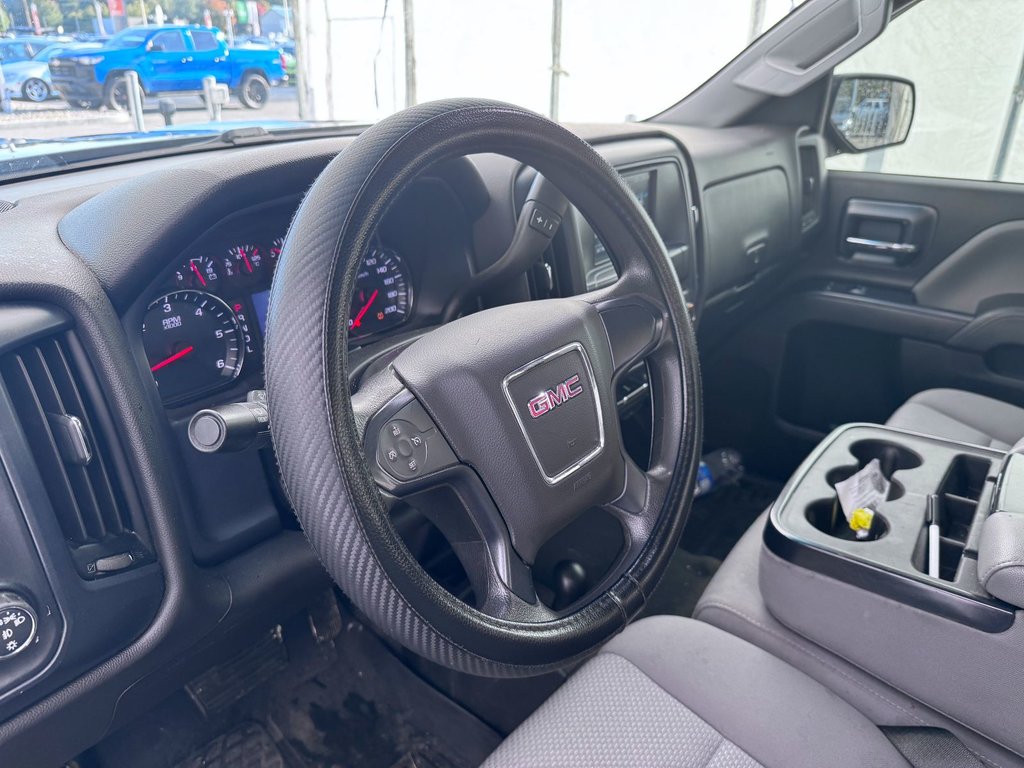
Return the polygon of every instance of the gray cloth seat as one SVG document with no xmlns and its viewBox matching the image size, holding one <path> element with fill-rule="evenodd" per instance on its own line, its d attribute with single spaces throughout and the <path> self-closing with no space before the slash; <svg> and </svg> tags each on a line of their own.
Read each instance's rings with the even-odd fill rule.
<svg viewBox="0 0 1024 768">
<path fill-rule="evenodd" d="M 504 742 L 485 764 L 486 768 L 528 767 L 590 768 L 636 766 L 672 766 L 679 768 L 778 768 L 908 767 L 908 763 L 867 718 L 826 688 L 774 656 L 709 624 L 679 617 L 661 616 L 638 621 L 605 646 Z"/>
<path fill-rule="evenodd" d="M 763 554 L 762 537 L 768 514 L 766 511 L 745 533 L 722 564 L 702 595 L 692 617 L 752 643 L 811 677 L 840 696 L 872 722 L 888 726 L 933 727 L 948 730 L 986 763 L 1001 768 L 1024 768 L 1024 759 L 999 746 L 953 719 L 912 698 L 782 624 L 769 611 L 761 592 L 760 561 Z M 917 652 L 917 644 L 910 643 L 911 652 Z"/>
<path fill-rule="evenodd" d="M 916 394 L 892 414 L 887 424 L 894 427 L 1001 450 L 1007 450 L 1024 437 L 1024 409 L 995 399 L 965 391 L 952 389 L 932 389 Z"/>
</svg>

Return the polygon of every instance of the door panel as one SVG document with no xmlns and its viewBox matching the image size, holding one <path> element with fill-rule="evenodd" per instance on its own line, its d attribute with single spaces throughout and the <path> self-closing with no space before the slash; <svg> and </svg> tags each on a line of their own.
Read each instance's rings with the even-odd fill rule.
<svg viewBox="0 0 1024 768">
<path fill-rule="evenodd" d="M 777 300 L 745 326 L 728 345 L 714 351 L 704 365 L 708 445 L 740 447 L 755 470 L 783 476 L 822 435 L 838 424 L 854 421 L 884 421 L 892 410 L 915 392 L 934 387 L 958 387 L 1024 406 L 1024 185 L 832 171 L 827 176 L 826 226 L 807 247 L 802 264 Z M 849 236 L 912 244 L 914 253 L 891 254 L 850 246 Z"/>
</svg>

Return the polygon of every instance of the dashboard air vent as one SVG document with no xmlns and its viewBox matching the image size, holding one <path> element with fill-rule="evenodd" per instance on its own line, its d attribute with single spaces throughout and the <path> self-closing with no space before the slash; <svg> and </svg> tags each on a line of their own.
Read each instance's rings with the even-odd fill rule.
<svg viewBox="0 0 1024 768">
<path fill-rule="evenodd" d="M 63 333 L 28 343 L 0 357 L 0 372 L 78 571 L 86 578 L 95 578 L 151 561 L 153 557 L 138 535 L 139 504 L 110 416 L 84 352 L 74 334 Z"/>
</svg>

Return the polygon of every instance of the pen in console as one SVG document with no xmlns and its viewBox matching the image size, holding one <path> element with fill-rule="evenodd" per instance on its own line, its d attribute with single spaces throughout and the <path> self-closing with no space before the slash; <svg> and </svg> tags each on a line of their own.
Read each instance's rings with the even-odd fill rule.
<svg viewBox="0 0 1024 768">
<path fill-rule="evenodd" d="M 927 497 L 926 514 L 926 524 L 928 528 L 928 575 L 935 578 L 939 578 L 940 568 L 940 514 L 939 495 L 931 494 Z"/>
</svg>

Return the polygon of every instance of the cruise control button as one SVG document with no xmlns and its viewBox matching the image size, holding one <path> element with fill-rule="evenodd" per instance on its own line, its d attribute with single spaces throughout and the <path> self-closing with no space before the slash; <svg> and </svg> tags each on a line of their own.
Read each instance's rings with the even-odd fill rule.
<svg viewBox="0 0 1024 768">
<path fill-rule="evenodd" d="M 409 481 L 432 473 L 458 462 L 451 449 L 421 405 L 415 401 L 405 405 L 380 428 L 377 439 L 377 462 L 382 470 L 393 479 L 399 481 Z"/>
</svg>

